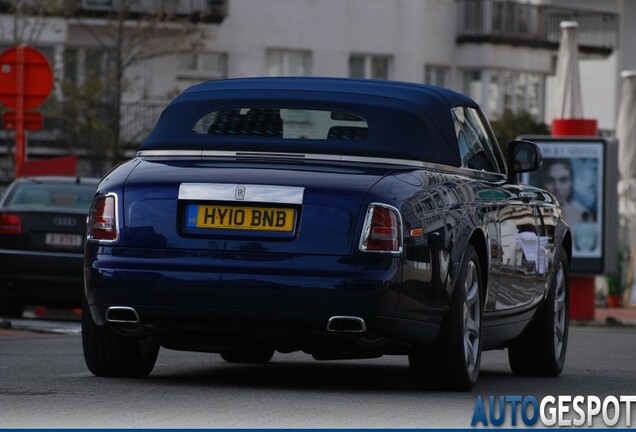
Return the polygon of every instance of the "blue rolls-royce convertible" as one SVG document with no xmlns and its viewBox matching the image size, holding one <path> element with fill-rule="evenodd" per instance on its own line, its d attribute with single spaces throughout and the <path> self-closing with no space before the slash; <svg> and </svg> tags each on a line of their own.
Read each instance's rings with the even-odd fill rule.
<svg viewBox="0 0 636 432">
<path fill-rule="evenodd" d="M 569 265 L 572 239 L 555 198 L 546 191 L 517 183 L 518 174 L 538 169 L 542 157 L 536 145 L 527 141 L 512 141 L 504 158 L 479 106 L 466 96 L 438 87 L 394 82 L 321 78 L 246 78 L 203 83 L 190 88 L 169 104 L 135 158 L 116 167 L 101 180 L 90 212 L 85 253 L 85 299 L 82 333 L 85 360 L 90 371 L 97 376 L 145 376 L 152 371 L 160 348 L 218 353 L 228 362 L 265 363 L 277 352 L 303 351 L 319 360 L 373 358 L 388 354 L 407 355 L 416 387 L 466 391 L 478 380 L 482 350 L 506 348 L 514 374 L 556 377 L 564 366 L 568 332 Z"/>
</svg>

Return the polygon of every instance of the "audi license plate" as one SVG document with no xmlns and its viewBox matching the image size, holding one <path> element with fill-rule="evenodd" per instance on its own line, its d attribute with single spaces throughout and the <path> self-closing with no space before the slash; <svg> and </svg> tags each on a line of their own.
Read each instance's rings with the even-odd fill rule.
<svg viewBox="0 0 636 432">
<path fill-rule="evenodd" d="M 295 216 L 295 209 L 286 208 L 251 207 L 233 206 L 201 205 L 188 205 L 186 213 L 186 227 L 195 228 L 250 230 L 285 232 L 289 232 L 293 231 Z"/>
<path fill-rule="evenodd" d="M 78 247 L 82 245 L 82 236 L 76 234 L 54 233 L 47 233 L 45 237 L 45 243 L 50 246 Z"/>
</svg>

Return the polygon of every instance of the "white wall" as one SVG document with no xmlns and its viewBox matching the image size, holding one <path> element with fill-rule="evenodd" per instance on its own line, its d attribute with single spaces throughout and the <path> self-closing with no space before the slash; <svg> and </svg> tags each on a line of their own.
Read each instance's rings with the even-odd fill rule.
<svg viewBox="0 0 636 432">
<path fill-rule="evenodd" d="M 351 53 L 393 55 L 393 79 L 417 82 L 423 82 L 425 64 L 451 67 L 450 87 L 462 91 L 461 72 L 463 68 L 500 68 L 519 71 L 552 72 L 554 54 L 545 50 L 484 44 L 456 44 L 457 25 L 456 4 L 453 0 L 230 0 L 227 18 L 218 26 L 208 26 L 208 37 L 205 41 L 205 51 L 228 52 L 228 77 L 259 76 L 265 74 L 265 54 L 267 48 L 308 50 L 312 52 L 312 76 L 347 76 L 349 72 L 349 58 Z M 598 10 L 621 11 L 622 23 L 620 52 L 608 59 L 585 60 L 581 62 L 581 72 L 585 117 L 597 118 L 602 129 L 614 129 L 617 104 L 618 75 L 621 69 L 636 67 L 636 0 L 535 0 L 540 3 Z M 166 45 L 166 55 L 155 57 L 130 69 L 127 74 L 132 84 L 126 100 L 135 100 L 143 97 L 161 101 L 195 83 L 177 78 L 177 58 L 169 53 L 172 48 L 169 32 L 157 42 Z M 51 45 L 68 43 L 94 45 L 84 30 L 65 26 L 60 20 L 50 18 L 51 24 L 41 37 L 43 43 Z M 550 122 L 554 106 L 553 100 L 554 86 L 551 77 L 547 83 L 545 122 Z M 8 39 L 12 31 L 11 16 L 0 16 L 0 41 Z"/>
<path fill-rule="evenodd" d="M 515 47 L 507 45 L 475 44 L 470 44 L 466 43 L 457 47 L 456 66 L 463 68 L 487 68 L 544 73 L 550 73 L 552 68 L 552 61 L 550 53 L 544 49 L 540 49 L 521 47 Z"/>
<path fill-rule="evenodd" d="M 41 18 L 37 17 L 35 18 L 25 18 L 20 20 L 17 32 L 20 36 L 21 42 L 24 43 L 37 44 L 50 46 L 67 41 L 66 24 L 66 20 L 59 18 L 49 18 L 51 17 Z M 0 15 L 0 43 L 5 44 L 13 44 L 16 31 L 15 26 L 15 18 L 11 15 Z"/>
<path fill-rule="evenodd" d="M 265 52 L 267 48 L 308 50 L 312 52 L 312 74 L 319 76 L 347 76 L 350 53 L 394 55 L 393 79 L 422 82 L 424 62 L 446 65 L 452 65 L 455 33 L 454 16 L 454 3 L 435 0 L 319 0 L 309 1 L 287 0 L 232 0 L 228 16 L 219 28 L 218 37 L 207 44 L 208 49 L 230 52 L 229 75 L 235 77 L 256 76 L 265 74 Z"/>
<path fill-rule="evenodd" d="M 266 72 L 266 52 L 267 48 L 311 51 L 311 74 L 317 76 L 349 76 L 349 58 L 352 53 L 386 55 L 393 56 L 392 79 L 423 83 L 425 63 L 453 67 L 455 60 L 456 15 L 454 1 L 426 0 L 230 0 L 227 19 L 205 41 L 205 51 L 228 52 L 228 77 L 263 76 Z M 143 94 L 154 99 L 165 98 L 167 93 L 183 90 L 195 82 L 176 78 L 177 65 L 175 56 L 156 57 L 130 70 L 129 74 L 136 86 L 136 94 Z"/>
</svg>

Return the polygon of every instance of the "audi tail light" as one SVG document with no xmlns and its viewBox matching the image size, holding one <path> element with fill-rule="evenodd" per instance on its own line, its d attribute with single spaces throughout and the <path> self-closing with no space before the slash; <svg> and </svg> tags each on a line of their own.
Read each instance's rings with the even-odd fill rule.
<svg viewBox="0 0 636 432">
<path fill-rule="evenodd" d="M 20 215 L 14 214 L 2 214 L 0 217 L 0 234 L 22 234 L 22 221 Z"/>
<path fill-rule="evenodd" d="M 394 207 L 388 205 L 377 203 L 369 204 L 366 215 L 360 242 L 360 250 L 366 252 L 386 252 L 399 253 L 402 249 L 402 234 L 401 217 L 399 211 Z"/>
<path fill-rule="evenodd" d="M 114 242 L 118 240 L 117 196 L 116 194 L 110 193 L 95 199 L 92 206 L 88 222 L 88 236 L 89 240 L 103 241 L 108 242 Z"/>
</svg>

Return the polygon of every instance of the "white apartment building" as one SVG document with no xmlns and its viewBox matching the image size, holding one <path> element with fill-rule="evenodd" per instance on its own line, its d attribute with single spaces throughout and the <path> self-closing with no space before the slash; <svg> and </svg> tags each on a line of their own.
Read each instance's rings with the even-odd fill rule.
<svg viewBox="0 0 636 432">
<path fill-rule="evenodd" d="M 195 44 L 177 47 L 181 34 L 174 24 L 164 23 L 148 43 L 154 47 L 154 54 L 125 70 L 128 86 L 123 100 L 126 124 L 122 131 L 133 146 L 151 126 L 169 99 L 190 85 L 203 80 L 237 77 L 279 75 L 333 76 L 389 79 L 442 85 L 468 94 L 478 101 L 489 117 L 496 118 L 506 109 L 527 111 L 549 124 L 552 118 L 555 68 L 561 20 L 579 21 L 582 90 L 585 117 L 598 119 L 600 129 L 611 131 L 615 128 L 620 70 L 636 67 L 636 33 L 629 31 L 636 22 L 636 2 L 628 0 L 133 0 L 137 11 L 130 20 L 143 20 L 144 13 L 168 2 L 181 17 L 191 18 L 204 37 Z M 58 80 L 82 81 L 88 72 L 108 69 L 109 56 L 95 36 L 112 30 L 107 11 L 116 11 L 123 0 L 78 0 L 79 8 L 76 17 L 44 16 L 46 24 L 33 43 L 49 57 Z M 3 10 L 0 0 L 0 49 L 11 46 L 15 31 L 15 18 Z M 46 130 L 32 134 L 32 140 L 52 141 L 48 147 L 56 147 Z"/>
</svg>

